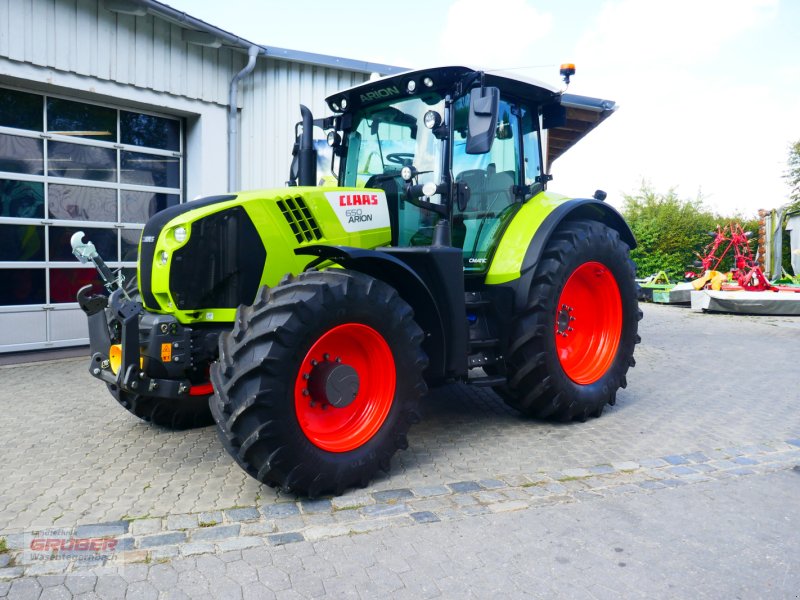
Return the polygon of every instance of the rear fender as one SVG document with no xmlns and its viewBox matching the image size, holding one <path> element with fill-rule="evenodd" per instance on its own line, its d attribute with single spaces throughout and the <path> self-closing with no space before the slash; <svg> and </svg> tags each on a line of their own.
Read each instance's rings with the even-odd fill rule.
<svg viewBox="0 0 800 600">
<path fill-rule="evenodd" d="M 339 265 L 347 269 L 358 271 L 385 282 L 393 287 L 414 311 L 415 320 L 425 333 L 425 340 L 422 346 L 429 359 L 429 364 L 424 374 L 428 381 L 440 380 L 444 377 L 447 363 L 444 327 L 440 309 L 433 294 L 426 283 L 408 266 L 400 260 L 384 252 L 351 247 L 316 245 L 294 249 L 297 255 L 312 255 Z"/>
</svg>

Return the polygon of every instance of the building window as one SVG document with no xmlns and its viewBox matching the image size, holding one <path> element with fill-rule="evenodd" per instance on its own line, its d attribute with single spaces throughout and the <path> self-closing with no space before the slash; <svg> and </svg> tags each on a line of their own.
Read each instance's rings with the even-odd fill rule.
<svg viewBox="0 0 800 600">
<path fill-rule="evenodd" d="M 93 268 L 79 265 L 71 253 L 69 239 L 74 232 L 82 230 L 108 264 L 130 276 L 135 273 L 138 243 L 144 223 L 154 214 L 183 200 L 183 124 L 181 119 L 122 108 L 0 87 L 0 313 L 7 314 L 14 308 L 74 304 L 76 290 L 97 278 Z"/>
</svg>

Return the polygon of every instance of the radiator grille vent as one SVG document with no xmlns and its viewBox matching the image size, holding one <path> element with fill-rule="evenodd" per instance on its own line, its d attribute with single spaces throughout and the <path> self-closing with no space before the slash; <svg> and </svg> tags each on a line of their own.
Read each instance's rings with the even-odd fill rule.
<svg viewBox="0 0 800 600">
<path fill-rule="evenodd" d="M 316 220 L 307 206 L 303 198 L 299 197 L 291 197 L 278 200 L 277 204 L 288 223 L 298 242 L 302 243 L 320 240 L 322 237 L 322 233 Z"/>
</svg>

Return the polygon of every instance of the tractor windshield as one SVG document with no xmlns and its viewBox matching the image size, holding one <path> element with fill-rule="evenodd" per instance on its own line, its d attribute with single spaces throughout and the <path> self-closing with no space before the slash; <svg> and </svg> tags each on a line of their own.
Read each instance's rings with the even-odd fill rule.
<svg viewBox="0 0 800 600">
<path fill-rule="evenodd" d="M 429 230 L 437 219 L 435 215 L 400 200 L 399 195 L 404 183 L 399 174 L 403 166 L 413 166 L 419 173 L 417 184 L 441 181 L 441 154 L 443 145 L 423 123 L 425 113 L 432 110 L 443 116 L 444 102 L 439 96 L 429 96 L 414 97 L 392 103 L 386 103 L 364 109 L 354 114 L 353 126 L 347 136 L 347 156 L 341 182 L 343 186 L 379 188 L 385 191 L 392 210 L 397 210 L 398 220 L 393 226 L 397 233 L 394 243 L 403 246 L 429 244 Z"/>
</svg>

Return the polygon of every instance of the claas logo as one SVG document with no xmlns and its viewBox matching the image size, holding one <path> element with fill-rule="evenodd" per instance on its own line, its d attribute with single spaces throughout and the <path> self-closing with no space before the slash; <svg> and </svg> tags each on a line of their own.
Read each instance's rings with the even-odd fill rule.
<svg viewBox="0 0 800 600">
<path fill-rule="evenodd" d="M 339 197 L 339 202 L 340 206 L 353 206 L 376 205 L 378 204 L 378 194 L 341 194 Z"/>
</svg>

